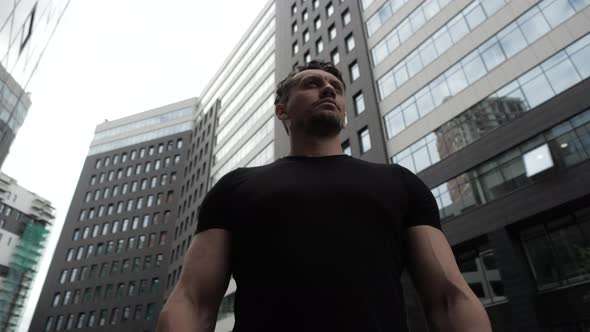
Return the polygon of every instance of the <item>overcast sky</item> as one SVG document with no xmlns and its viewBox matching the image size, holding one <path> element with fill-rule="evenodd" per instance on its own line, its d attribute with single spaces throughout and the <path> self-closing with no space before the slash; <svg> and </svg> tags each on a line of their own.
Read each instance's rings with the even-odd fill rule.
<svg viewBox="0 0 590 332">
<path fill-rule="evenodd" d="M 35 282 L 20 331 L 26 331 L 39 295 L 51 257 L 60 232 L 82 168 L 95 127 L 106 119 L 113 120 L 199 95 L 267 2 L 263 0 L 234 1 L 224 0 L 207 1 L 189 0 L 72 0 L 27 90 L 32 93 L 32 105 L 24 124 L 19 131 L 2 169 L 4 173 L 16 179 L 20 185 L 50 200 L 56 209 L 56 219 L 45 256 Z"/>
</svg>

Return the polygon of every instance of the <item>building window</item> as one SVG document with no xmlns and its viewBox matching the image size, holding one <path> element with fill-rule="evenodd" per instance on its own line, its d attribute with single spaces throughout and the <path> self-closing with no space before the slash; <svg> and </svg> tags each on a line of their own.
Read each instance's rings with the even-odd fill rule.
<svg viewBox="0 0 590 332">
<path fill-rule="evenodd" d="M 370 137 L 369 128 L 365 127 L 359 131 L 358 134 L 360 142 L 361 152 L 361 153 L 365 153 L 371 149 L 371 141 Z"/>
<path fill-rule="evenodd" d="M 298 26 L 297 22 L 293 22 L 292 27 L 292 29 L 291 30 L 293 35 L 298 32 Z"/>
<path fill-rule="evenodd" d="M 297 8 L 296 4 L 293 4 L 291 7 L 291 15 L 295 15 L 297 12 Z"/>
<path fill-rule="evenodd" d="M 358 64 L 355 60 L 349 67 L 350 76 L 352 81 L 353 81 L 357 80 L 360 76 L 360 72 Z"/>
<path fill-rule="evenodd" d="M 94 325 L 96 318 L 96 312 L 94 311 L 90 311 L 87 324 L 87 327 L 94 327 Z"/>
<path fill-rule="evenodd" d="M 45 328 L 44 331 L 47 332 L 51 331 L 52 327 L 53 327 L 53 323 L 54 319 L 53 316 L 49 316 L 46 322 Z"/>
<path fill-rule="evenodd" d="M 486 305 L 504 301 L 507 300 L 504 290 L 504 286 L 500 275 L 494 255 L 487 242 L 476 246 L 463 247 L 461 250 L 453 250 L 460 270 L 464 278 L 472 290 L 483 304 Z"/>
<path fill-rule="evenodd" d="M 63 319 L 64 319 L 63 315 L 58 315 L 56 321 L 55 329 L 56 331 L 60 331 L 62 329 L 63 325 Z"/>
<path fill-rule="evenodd" d="M 154 319 L 155 315 L 155 304 L 153 303 L 148 303 L 146 309 L 146 315 L 145 319 L 149 321 Z"/>
<path fill-rule="evenodd" d="M 61 294 L 58 292 L 57 291 L 54 295 L 52 302 L 52 307 L 57 307 L 59 304 L 61 298 Z"/>
<path fill-rule="evenodd" d="M 333 16 L 334 10 L 334 5 L 333 7 L 332 3 L 329 3 L 326 8 L 326 13 L 329 18 L 332 14 Z"/>
<path fill-rule="evenodd" d="M 549 289 L 576 283 L 590 279 L 590 208 L 584 208 L 557 219 L 533 226 L 521 232 L 521 239 L 531 268 L 540 290 Z"/>
<path fill-rule="evenodd" d="M 306 9 L 304 9 L 302 13 L 302 20 L 303 22 L 307 21 L 308 17 L 308 13 Z"/>
<path fill-rule="evenodd" d="M 74 314 L 69 314 L 66 322 L 66 326 L 65 329 L 67 330 L 71 330 L 73 327 L 74 318 Z"/>
<path fill-rule="evenodd" d="M 365 106 L 364 97 L 362 93 L 363 92 L 360 92 L 353 97 L 354 101 L 355 111 L 357 115 L 358 115 L 365 111 Z"/>
<path fill-rule="evenodd" d="M 324 47 L 322 39 L 321 38 L 316 41 L 316 50 L 317 54 L 319 54 L 323 51 Z"/>
<path fill-rule="evenodd" d="M 355 47 L 355 42 L 353 34 L 351 32 L 345 39 L 345 41 L 347 49 L 348 52 L 352 51 Z"/>
<path fill-rule="evenodd" d="M 100 326 L 104 326 L 106 323 L 106 322 L 108 311 L 107 309 L 101 309 L 99 317 L 98 325 Z"/>
<path fill-rule="evenodd" d="M 310 35 L 309 30 L 306 29 L 303 33 L 303 38 L 304 42 L 308 42 L 310 38 Z"/>
<path fill-rule="evenodd" d="M 344 26 L 348 25 L 351 21 L 351 15 L 348 9 L 343 12 L 342 17 L 343 24 Z"/>
<path fill-rule="evenodd" d="M 314 20 L 314 26 L 316 31 L 317 31 L 321 28 L 322 22 L 321 24 L 321 19 L 318 15 Z"/>
<path fill-rule="evenodd" d="M 329 36 L 329 40 L 331 40 L 331 41 L 335 39 L 337 35 L 337 31 L 335 25 L 333 24 L 328 28 Z"/>
<path fill-rule="evenodd" d="M 78 316 L 76 326 L 77 329 L 79 329 L 83 328 L 84 324 L 84 321 L 86 317 L 86 314 L 84 313 L 79 313 Z"/>
<path fill-rule="evenodd" d="M 64 284 L 66 282 L 68 274 L 68 270 L 66 269 L 67 270 L 63 270 L 60 276 L 59 282 L 60 284 Z"/>
<path fill-rule="evenodd" d="M 339 63 L 340 61 L 340 57 L 338 49 L 336 47 L 331 53 L 331 62 L 335 65 Z"/>
<path fill-rule="evenodd" d="M 304 63 L 308 63 L 311 62 L 311 55 L 309 51 L 305 51 L 307 52 L 304 55 Z"/>
<path fill-rule="evenodd" d="M 319 0 L 313 0 L 312 3 L 314 9 L 317 9 L 319 6 Z"/>
<path fill-rule="evenodd" d="M 342 143 L 342 145 L 343 153 L 347 155 L 352 156 L 352 153 L 349 141 L 347 139 L 346 141 Z"/>
</svg>

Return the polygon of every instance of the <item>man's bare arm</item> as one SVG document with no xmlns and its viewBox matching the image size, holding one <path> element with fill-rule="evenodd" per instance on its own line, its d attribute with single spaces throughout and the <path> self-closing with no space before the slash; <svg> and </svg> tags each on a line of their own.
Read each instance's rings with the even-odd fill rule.
<svg viewBox="0 0 590 332">
<path fill-rule="evenodd" d="M 157 327 L 157 332 L 214 332 L 218 309 L 228 285 L 230 276 L 230 235 L 228 231 L 220 229 L 211 229 L 198 234 L 192 242 L 184 258 L 183 269 L 178 282 L 164 306 L 160 315 Z"/>
<path fill-rule="evenodd" d="M 409 242 L 409 251 L 410 258 L 409 269 L 423 304 L 431 331 L 492 332 L 488 316 L 480 302 L 465 281 L 457 265 L 450 247 L 443 233 L 439 230 L 430 226 L 416 226 L 408 229 L 407 238 Z"/>
</svg>

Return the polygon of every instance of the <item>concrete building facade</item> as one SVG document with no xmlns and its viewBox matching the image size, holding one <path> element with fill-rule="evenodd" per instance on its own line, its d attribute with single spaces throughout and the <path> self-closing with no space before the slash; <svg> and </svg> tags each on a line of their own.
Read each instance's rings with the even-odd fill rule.
<svg viewBox="0 0 590 332">
<path fill-rule="evenodd" d="M 169 260 L 179 197 L 178 184 L 184 180 L 183 168 L 186 160 L 187 146 L 190 141 L 198 99 L 193 98 L 121 119 L 104 123 L 98 126 L 82 171 L 29 331 L 54 331 L 76 329 L 111 331 L 152 331 L 162 306 L 165 289 L 164 284 L 168 276 Z"/>
<path fill-rule="evenodd" d="M 402 165 L 413 171 L 429 185 L 438 202 L 444 231 L 451 243 L 463 275 L 490 315 L 495 331 L 584 331 L 590 327 L 588 300 L 588 247 L 590 243 L 588 210 L 590 203 L 586 182 L 588 150 L 587 122 L 589 97 L 583 93 L 588 87 L 588 57 L 590 50 L 590 9 L 585 1 L 546 0 L 542 1 L 381 1 L 364 1 L 363 18 L 383 126 L 388 162 Z"/>
</svg>

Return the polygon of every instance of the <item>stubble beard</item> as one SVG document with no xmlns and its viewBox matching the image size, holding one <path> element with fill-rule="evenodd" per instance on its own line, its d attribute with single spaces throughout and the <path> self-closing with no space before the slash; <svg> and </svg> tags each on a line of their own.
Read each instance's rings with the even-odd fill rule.
<svg viewBox="0 0 590 332">
<path fill-rule="evenodd" d="M 304 130 L 306 134 L 313 137 L 326 138 L 333 137 L 338 135 L 342 129 L 342 123 L 339 117 L 333 112 L 320 111 L 313 114 L 308 120 L 304 126 Z"/>
</svg>

